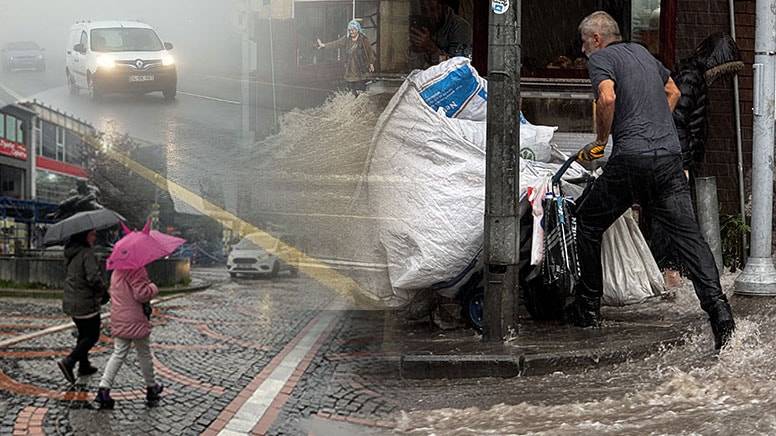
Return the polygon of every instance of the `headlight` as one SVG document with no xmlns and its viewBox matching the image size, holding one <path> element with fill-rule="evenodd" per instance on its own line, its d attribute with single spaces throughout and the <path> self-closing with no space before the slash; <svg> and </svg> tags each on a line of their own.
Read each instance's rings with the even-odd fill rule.
<svg viewBox="0 0 776 436">
<path fill-rule="evenodd" d="M 108 70 L 113 69 L 115 66 L 115 61 L 111 58 L 103 56 L 101 56 L 97 58 L 96 62 L 98 67 L 101 68 Z"/>
<path fill-rule="evenodd" d="M 175 61 L 173 56 L 169 54 L 164 54 L 162 57 L 162 62 L 163 66 L 170 66 L 175 64 Z"/>
</svg>

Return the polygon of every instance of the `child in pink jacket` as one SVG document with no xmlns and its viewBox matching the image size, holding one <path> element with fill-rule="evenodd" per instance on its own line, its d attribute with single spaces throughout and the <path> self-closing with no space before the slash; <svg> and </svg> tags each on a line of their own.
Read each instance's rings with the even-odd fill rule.
<svg viewBox="0 0 776 436">
<path fill-rule="evenodd" d="M 150 350 L 150 342 L 151 324 L 148 316 L 144 313 L 143 304 L 151 301 L 159 292 L 157 286 L 151 282 L 145 268 L 141 268 L 133 270 L 115 270 L 112 274 L 110 286 L 111 308 L 111 328 L 114 344 L 114 351 L 108 363 L 100 382 L 96 400 L 100 409 L 113 409 L 115 402 L 110 396 L 110 390 L 116 375 L 127 357 L 131 345 L 135 346 L 139 363 L 146 385 L 146 401 L 149 406 L 155 406 L 159 401 L 163 386 L 155 381 L 153 366 Z"/>
</svg>

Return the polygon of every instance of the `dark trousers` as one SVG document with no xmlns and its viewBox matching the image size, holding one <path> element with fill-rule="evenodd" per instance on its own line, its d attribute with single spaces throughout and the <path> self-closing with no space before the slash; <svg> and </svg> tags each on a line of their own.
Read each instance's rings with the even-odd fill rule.
<svg viewBox="0 0 776 436">
<path fill-rule="evenodd" d="M 65 358 L 65 362 L 72 367 L 77 363 L 84 367 L 89 365 L 88 353 L 91 349 L 99 340 L 101 329 L 101 320 L 99 314 L 93 317 L 82 319 L 72 318 L 77 328 L 78 334 L 77 342 L 71 353 Z"/>
<path fill-rule="evenodd" d="M 582 278 L 577 290 L 577 301 L 591 310 L 598 310 L 603 290 L 601 255 L 602 234 L 629 208 L 637 202 L 648 211 L 670 241 L 681 262 L 687 268 L 701 306 L 710 316 L 713 321 L 732 319 L 730 307 L 720 285 L 719 274 L 711 250 L 703 238 L 696 220 L 689 187 L 679 155 L 614 156 L 606 165 L 602 174 L 579 200 L 577 208 L 578 226 L 578 244 Z"/>
</svg>

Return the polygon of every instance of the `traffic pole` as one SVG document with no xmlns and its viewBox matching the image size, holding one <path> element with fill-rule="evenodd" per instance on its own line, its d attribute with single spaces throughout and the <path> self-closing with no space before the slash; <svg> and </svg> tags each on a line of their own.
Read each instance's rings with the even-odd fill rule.
<svg viewBox="0 0 776 436">
<path fill-rule="evenodd" d="M 488 86 L 486 158 L 486 191 L 484 249 L 486 266 L 485 273 L 486 281 L 483 308 L 483 340 L 488 341 L 501 341 L 508 335 L 515 335 L 517 327 L 517 302 L 519 238 L 518 196 L 519 188 L 520 37 L 520 1 L 492 0 L 489 18 Z"/>
<path fill-rule="evenodd" d="M 774 135 L 776 80 L 776 5 L 776 0 L 756 0 L 756 9 L 755 48 L 753 70 L 753 103 L 752 208 L 750 254 L 744 269 L 735 282 L 735 294 L 765 296 L 776 296 L 776 269 L 772 258 L 774 153 Z"/>
</svg>

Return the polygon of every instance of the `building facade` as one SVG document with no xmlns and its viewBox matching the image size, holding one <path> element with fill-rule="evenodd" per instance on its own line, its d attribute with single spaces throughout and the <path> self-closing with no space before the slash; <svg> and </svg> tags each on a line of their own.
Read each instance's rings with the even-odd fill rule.
<svg viewBox="0 0 776 436">
<path fill-rule="evenodd" d="M 31 182 L 34 198 L 39 201 L 49 203 L 58 203 L 67 198 L 76 187 L 77 181 L 88 180 L 87 141 L 97 133 L 94 127 L 86 122 L 36 101 L 21 103 L 27 108 L 35 113 L 31 146 L 34 153 L 34 178 Z"/>
</svg>

